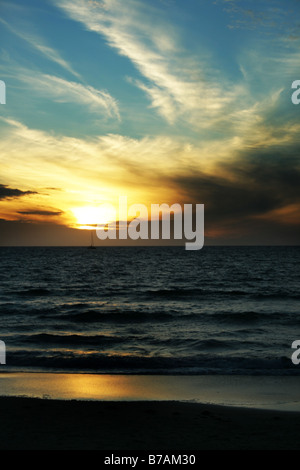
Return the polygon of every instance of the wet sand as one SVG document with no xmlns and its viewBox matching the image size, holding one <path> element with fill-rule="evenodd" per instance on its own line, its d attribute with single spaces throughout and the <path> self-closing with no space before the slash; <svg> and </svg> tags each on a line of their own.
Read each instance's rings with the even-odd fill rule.
<svg viewBox="0 0 300 470">
<path fill-rule="evenodd" d="M 107 450 L 111 451 L 134 450 L 186 451 L 191 450 L 285 450 L 300 449 L 300 412 L 243 408 L 174 401 L 107 401 L 61 400 L 21 397 L 0 397 L 0 450 Z"/>
</svg>

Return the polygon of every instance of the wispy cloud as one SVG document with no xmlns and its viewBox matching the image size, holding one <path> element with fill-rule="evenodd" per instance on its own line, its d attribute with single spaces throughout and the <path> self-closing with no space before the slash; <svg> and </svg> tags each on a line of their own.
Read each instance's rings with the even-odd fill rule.
<svg viewBox="0 0 300 470">
<path fill-rule="evenodd" d="M 154 7 L 136 0 L 129 0 L 125 2 L 118 0 L 105 0 L 101 2 L 91 2 L 87 0 L 53 0 L 70 18 L 79 22 L 88 30 L 101 35 L 118 54 L 126 57 L 134 65 L 140 76 L 127 79 L 145 93 L 150 102 L 150 106 L 170 124 L 186 124 L 199 131 L 218 130 L 219 134 L 244 138 L 252 132 L 256 133 L 269 109 L 274 109 L 274 99 L 280 100 L 280 94 L 285 85 L 282 70 L 295 71 L 299 60 L 299 53 L 295 48 L 270 50 L 269 44 L 257 48 L 254 41 L 247 51 L 243 50 L 235 59 L 241 71 L 241 75 L 233 80 L 227 77 L 225 69 L 214 69 L 209 51 L 205 50 L 205 45 L 200 44 L 198 50 L 202 47 L 203 53 L 196 58 L 180 46 L 180 36 Z M 258 22 L 261 16 L 274 18 L 280 16 L 278 12 L 240 12 L 240 6 L 234 2 L 226 2 L 227 8 L 244 16 L 252 21 Z M 271 83 L 264 77 L 273 75 Z M 266 63 L 270 64 L 266 71 Z M 154 16 L 159 19 L 154 22 Z"/>
<path fill-rule="evenodd" d="M 253 132 L 249 135 L 213 141 L 209 140 L 200 142 L 196 145 L 188 144 L 179 138 L 160 136 L 137 139 L 113 134 L 103 136 L 84 138 L 75 138 L 56 135 L 52 133 L 30 128 L 17 121 L 2 118 L 3 122 L 8 126 L 0 142 L 3 168 L 2 172 L 7 181 L 16 180 L 19 173 L 33 188 L 43 167 L 43 187 L 63 187 L 69 190 L 84 191 L 89 190 L 99 195 L 103 187 L 119 187 L 119 191 L 147 191 L 153 195 L 164 180 L 164 186 L 170 184 L 167 191 L 175 191 L 173 182 L 180 177 L 188 179 L 198 174 L 205 175 L 206 178 L 220 178 L 227 181 L 229 185 L 237 182 L 239 178 L 238 169 L 244 159 L 243 168 L 249 165 L 249 157 L 255 154 L 263 155 L 280 154 L 282 166 L 284 148 L 296 148 L 299 140 L 300 124 L 291 126 L 287 123 L 276 127 L 261 121 L 259 126 L 253 125 Z M 15 162 L 13 168 L 9 165 L 11 161 Z M 294 166 L 295 160 L 290 160 Z"/>
<path fill-rule="evenodd" d="M 0 18 L 0 22 L 4 25 L 13 33 L 24 41 L 25 41 L 49 60 L 57 64 L 77 78 L 81 79 L 80 76 L 67 61 L 63 58 L 59 52 L 48 45 L 45 44 L 43 39 L 35 35 L 31 32 L 27 32 L 23 31 L 19 28 L 17 29 L 10 24 L 6 21 Z"/>
<path fill-rule="evenodd" d="M 25 82 L 46 97 L 50 97 L 56 101 L 64 103 L 70 102 L 79 104 L 88 107 L 90 111 L 97 112 L 105 111 L 108 117 L 120 119 L 120 115 L 117 101 L 106 91 L 99 90 L 91 86 L 68 80 L 55 76 L 41 73 L 33 74 L 24 74 L 20 76 L 20 80 Z"/>
<path fill-rule="evenodd" d="M 297 2 L 283 2 L 279 0 L 274 0 L 271 2 L 268 0 L 261 0 L 258 2 L 251 2 L 247 5 L 239 0 L 215 0 L 214 3 L 218 5 L 222 5 L 224 10 L 228 13 L 230 20 L 228 27 L 232 29 L 243 29 L 259 31 L 259 35 L 268 35 L 272 34 L 278 37 L 295 40 L 299 37 L 299 29 L 298 14 L 299 12 Z"/>
<path fill-rule="evenodd" d="M 31 89 L 34 94 L 38 95 L 44 99 L 50 99 L 58 103 L 72 103 L 83 107 L 90 112 L 99 114 L 103 116 L 121 121 L 118 101 L 107 91 L 97 89 L 92 86 L 53 75 L 43 73 L 38 70 L 33 71 L 29 69 L 14 64 L 13 66 L 7 66 L 5 70 L 7 74 L 25 85 L 27 89 Z"/>
<path fill-rule="evenodd" d="M 108 91 L 97 89 L 87 84 L 66 60 L 62 58 L 59 52 L 45 44 L 42 38 L 35 35 L 13 27 L 4 20 L 0 18 L 0 22 L 6 26 L 9 30 L 26 42 L 43 55 L 49 60 L 59 65 L 66 71 L 71 73 L 78 81 L 69 80 L 56 75 L 43 73 L 38 70 L 30 70 L 17 64 L 7 64 L 5 69 L 6 73 L 24 83 L 42 96 L 50 98 L 58 102 L 67 103 L 75 103 L 86 106 L 90 111 L 103 113 L 105 110 L 106 116 L 120 120 L 120 114 L 117 100 L 112 97 Z"/>
<path fill-rule="evenodd" d="M 154 8 L 134 0 L 123 1 L 115 0 L 99 2 L 90 2 L 86 0 L 63 0 L 58 2 L 54 0 L 57 6 L 63 9 L 69 17 L 82 23 L 86 29 L 102 35 L 110 46 L 116 50 L 119 54 L 128 58 L 143 78 L 132 80 L 134 84 L 144 91 L 150 99 L 152 105 L 168 122 L 173 123 L 180 117 L 197 126 L 206 124 L 209 118 L 216 117 L 222 110 L 236 104 L 237 96 L 242 96 L 242 90 L 240 86 L 226 84 L 223 76 L 222 87 L 216 79 L 216 71 L 212 70 L 206 59 L 200 60 L 195 60 L 186 53 L 177 42 L 177 34 L 166 22 L 153 22 Z M 155 18 L 159 17 L 157 11 Z"/>
</svg>

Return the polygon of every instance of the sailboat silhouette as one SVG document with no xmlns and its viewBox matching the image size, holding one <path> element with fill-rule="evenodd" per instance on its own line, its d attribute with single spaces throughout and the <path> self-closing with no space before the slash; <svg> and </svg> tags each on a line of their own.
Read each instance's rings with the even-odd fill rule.
<svg viewBox="0 0 300 470">
<path fill-rule="evenodd" d="M 91 244 L 87 247 L 90 249 L 94 249 L 96 248 L 94 244 L 93 237 L 93 230 L 91 230 Z"/>
</svg>

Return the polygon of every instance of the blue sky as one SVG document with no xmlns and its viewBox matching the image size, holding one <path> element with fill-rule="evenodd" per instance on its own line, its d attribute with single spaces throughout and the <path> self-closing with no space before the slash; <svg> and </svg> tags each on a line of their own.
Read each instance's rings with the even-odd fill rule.
<svg viewBox="0 0 300 470">
<path fill-rule="evenodd" d="M 299 233 L 299 151 L 300 109 L 291 103 L 291 83 L 300 77 L 300 6 L 298 1 L 178 0 L 105 0 L 101 1 L 83 0 L 11 0 L 1 2 L 0 13 L 0 78 L 6 82 L 8 103 L 0 108 L 1 159 L 0 216 L 3 223 L 49 223 L 67 227 L 75 225 L 73 207 L 89 207 L 112 200 L 126 192 L 131 202 L 205 203 L 208 237 L 213 241 L 245 242 L 254 239 L 265 244 L 279 242 L 294 243 Z"/>
</svg>

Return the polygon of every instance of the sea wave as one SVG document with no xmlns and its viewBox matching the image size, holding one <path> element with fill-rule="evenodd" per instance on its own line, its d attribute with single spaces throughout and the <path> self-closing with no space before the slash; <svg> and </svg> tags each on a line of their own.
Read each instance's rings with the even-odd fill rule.
<svg viewBox="0 0 300 470">
<path fill-rule="evenodd" d="M 262 359 L 257 357 L 217 356 L 207 354 L 173 357 L 135 355 L 109 354 L 98 352 L 85 353 L 73 351 L 32 351 L 23 349 L 16 351 L 11 355 L 10 364 L 6 371 L 17 369 L 27 371 L 34 369 L 48 372 L 52 370 L 63 372 L 73 371 L 99 373 L 146 374 L 177 374 L 181 375 L 192 374 L 228 375 L 300 375 L 300 369 L 293 365 L 289 357 L 285 356 L 277 358 L 271 357 Z"/>
</svg>

